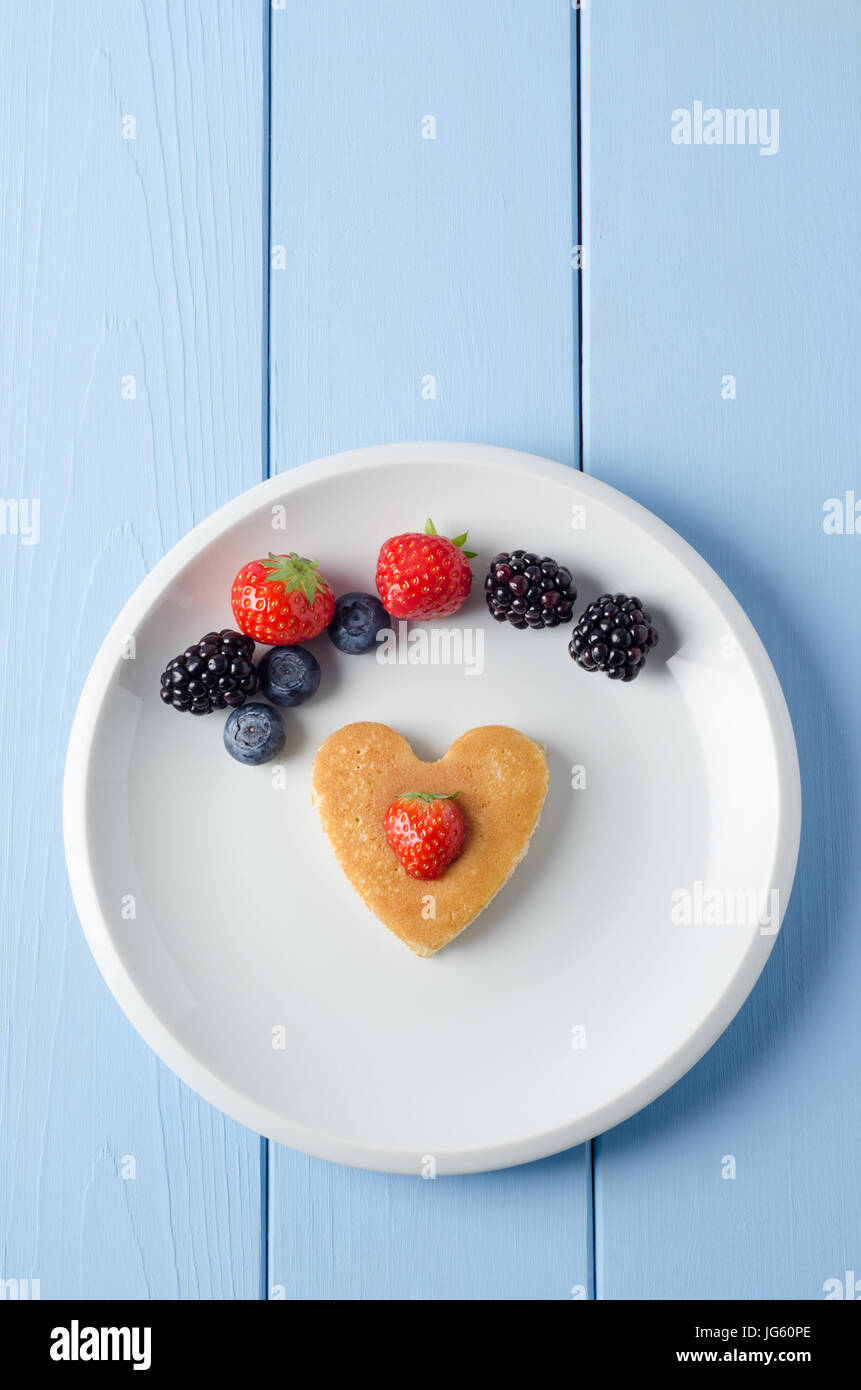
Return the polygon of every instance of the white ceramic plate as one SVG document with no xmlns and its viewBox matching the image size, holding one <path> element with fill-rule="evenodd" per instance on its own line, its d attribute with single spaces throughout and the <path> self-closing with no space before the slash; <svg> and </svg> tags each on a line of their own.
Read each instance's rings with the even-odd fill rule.
<svg viewBox="0 0 861 1390">
<path fill-rule="evenodd" d="M 747 617 L 707 563 L 648 511 L 598 481 L 552 462 L 501 449 L 457 444 L 410 444 L 349 452 L 265 481 L 214 514 L 176 546 L 143 583 L 107 635 L 83 692 L 69 743 L 64 805 L 66 852 L 76 905 L 94 957 L 119 1003 L 158 1055 L 201 1095 L 252 1129 L 313 1155 L 391 1172 L 445 1173 L 504 1167 L 562 1150 L 614 1125 L 663 1092 L 702 1056 L 736 1014 L 769 954 L 792 884 L 800 829 L 800 786 L 793 734 L 778 680 Z M 369 913 L 340 871 L 309 800 L 311 759 L 326 735 L 351 720 L 380 720 L 406 735 L 423 758 L 439 757 L 460 732 L 487 723 L 509 724 L 547 745 L 552 787 L 528 856 L 490 907 L 456 942 L 425 961 L 414 956 Z M 272 764 L 248 769 L 235 763 L 222 748 L 223 715 L 197 719 L 166 709 L 157 697 L 165 662 L 209 629 L 233 625 L 228 593 L 240 565 L 273 549 L 317 556 L 336 591 L 372 588 L 377 547 L 389 534 L 419 528 L 430 515 L 445 535 L 468 528 L 478 553 L 473 592 L 465 608 L 442 627 L 461 630 L 464 653 L 475 661 L 482 633 L 483 664 L 380 664 L 374 654 L 346 657 L 323 636 L 313 644 L 324 670 L 320 693 L 310 703 L 286 713 L 289 738 L 274 778 Z M 520 547 L 557 557 L 572 568 L 581 590 L 576 611 L 606 589 L 635 593 L 651 610 L 663 640 L 634 684 L 577 669 L 566 652 L 570 629 L 517 631 L 491 620 L 482 600 L 486 561 L 498 550 Z"/>
</svg>

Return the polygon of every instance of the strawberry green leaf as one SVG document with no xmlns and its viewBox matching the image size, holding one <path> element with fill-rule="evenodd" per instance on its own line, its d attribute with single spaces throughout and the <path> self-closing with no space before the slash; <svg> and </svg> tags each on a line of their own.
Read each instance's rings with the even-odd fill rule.
<svg viewBox="0 0 861 1390">
<path fill-rule="evenodd" d="M 464 531 L 462 534 L 452 539 L 451 543 L 459 549 L 463 549 L 468 536 L 468 531 Z M 477 553 L 465 550 L 462 551 L 466 559 L 470 559 L 475 558 Z"/>
<path fill-rule="evenodd" d="M 427 792 L 413 791 L 399 795 L 396 799 L 406 801 L 420 800 L 427 803 L 431 803 L 437 800 L 456 800 L 459 796 L 459 791 L 452 794 L 442 794 Z"/>
<path fill-rule="evenodd" d="M 281 584 L 286 593 L 301 591 L 309 606 L 313 604 L 317 596 L 327 588 L 327 583 L 318 570 L 318 562 L 306 559 L 293 552 L 283 557 L 269 552 L 269 559 L 261 562 L 262 566 L 269 571 L 264 582 Z"/>
<path fill-rule="evenodd" d="M 458 548 L 462 549 L 468 537 L 468 531 L 464 531 L 461 535 L 451 539 L 451 543 Z M 429 517 L 425 524 L 425 534 L 434 536 L 438 534 L 436 527 Z M 476 558 L 477 552 L 473 552 L 464 550 L 463 553 L 466 559 Z"/>
</svg>

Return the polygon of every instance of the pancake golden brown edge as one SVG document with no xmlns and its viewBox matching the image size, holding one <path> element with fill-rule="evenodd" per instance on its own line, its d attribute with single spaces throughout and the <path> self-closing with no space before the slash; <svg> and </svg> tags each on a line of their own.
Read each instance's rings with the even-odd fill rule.
<svg viewBox="0 0 861 1390">
<path fill-rule="evenodd" d="M 416 757 L 406 739 L 386 725 L 367 721 L 346 725 L 328 737 L 317 752 L 312 771 L 312 797 L 340 865 L 367 906 L 390 931 L 420 956 L 430 957 L 464 930 L 490 902 L 524 857 L 539 819 L 550 780 L 544 748 L 515 729 L 493 725 L 479 727 L 461 735 L 438 761 L 425 763 Z M 399 795 L 409 791 L 456 793 L 468 825 L 464 850 L 437 880 L 417 880 L 409 877 L 387 843 L 384 827 L 386 809 Z"/>
</svg>

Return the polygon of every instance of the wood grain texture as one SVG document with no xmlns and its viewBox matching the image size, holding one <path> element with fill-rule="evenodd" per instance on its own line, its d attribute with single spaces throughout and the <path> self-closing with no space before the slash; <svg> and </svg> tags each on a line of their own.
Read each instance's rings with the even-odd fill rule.
<svg viewBox="0 0 861 1390">
<path fill-rule="evenodd" d="M 585 1297 L 590 1271 L 588 1249 L 589 1206 L 583 1146 L 545 1161 L 485 1174 L 427 1180 L 340 1168 L 272 1145 L 269 1282 L 270 1297 L 293 1299 L 360 1300 L 553 1300 Z"/>
<path fill-rule="evenodd" d="M 271 274 L 271 463 L 273 472 L 340 449 L 401 439 L 447 438 L 509 445 L 576 463 L 576 361 L 572 348 L 570 10 L 565 0 L 544 3 L 542 24 L 520 0 L 483 4 L 413 0 L 292 0 L 285 10 L 272 13 L 271 237 L 274 248 L 283 247 L 283 265 Z"/>
<path fill-rule="evenodd" d="M 0 464 L 4 499 L 40 499 L 39 544 L 0 534 L 0 638 L 8 690 L 0 711 L 4 816 L 0 975 L 3 996 L 0 1107 L 0 1277 L 40 1280 L 41 1297 L 257 1297 L 261 1256 L 259 1140 L 198 1100 L 155 1059 L 121 1015 L 94 966 L 73 912 L 63 860 L 59 794 L 66 739 L 80 687 L 102 636 L 129 593 L 171 544 L 215 507 L 261 477 L 264 196 L 263 130 L 267 12 L 258 4 L 73 2 L 0 8 L 0 382 Z"/>
<path fill-rule="evenodd" d="M 587 266 L 584 404 L 587 469 L 651 507 L 692 542 L 728 581 L 761 633 L 784 685 L 799 744 L 805 803 L 801 860 L 786 924 L 765 973 L 739 1017 L 705 1060 L 661 1100 L 599 1141 L 596 1148 L 597 1286 L 601 1298 L 823 1297 L 824 1282 L 860 1265 L 861 1201 L 857 1181 L 861 878 L 856 791 L 861 762 L 857 700 L 861 658 L 851 630 L 861 539 L 823 532 L 823 503 L 859 486 L 857 186 L 850 174 L 859 156 L 858 68 L 861 10 L 848 0 L 815 7 L 776 0 L 693 7 L 685 0 L 621 1 L 590 8 L 585 61 Z M 779 151 L 763 156 L 755 146 L 673 144 L 671 113 L 698 100 L 707 108 L 779 108 Z M 735 399 L 721 395 L 728 374 L 736 380 Z M 736 1160 L 736 1178 L 721 1177 L 728 1156 Z"/>
<path fill-rule="evenodd" d="M 486 5 L 389 0 L 349 3 L 297 0 L 272 14 L 271 235 L 271 464 L 273 472 L 343 448 L 400 439 L 464 439 L 524 447 L 570 463 L 577 461 L 576 354 L 569 252 L 572 239 L 570 60 L 570 6 L 563 0 L 543 5 L 541 22 L 518 0 Z M 270 1289 L 288 1297 L 421 1299 L 570 1298 L 571 1287 L 589 1282 L 587 1150 L 504 1173 L 458 1179 L 393 1178 L 332 1167 L 273 1146 L 270 1165 Z"/>
<path fill-rule="evenodd" d="M 73 913 L 63 864 L 58 789 L 68 727 L 87 667 L 114 613 L 150 567 L 191 525 L 261 476 L 341 448 L 400 438 L 479 439 L 577 462 L 577 333 L 569 258 L 572 197 L 569 0 L 449 0 L 290 0 L 282 11 L 261 0 L 37 0 L 0 9 L 0 483 L 3 500 L 41 502 L 38 545 L 15 533 L 8 507 L 0 540 L 0 636 L 9 693 L 0 710 L 4 866 L 0 903 L 0 1278 L 40 1279 L 42 1297 L 567 1298 L 592 1276 L 588 1150 L 488 1176 L 428 1181 L 345 1170 L 273 1146 L 261 1165 L 258 1141 L 186 1090 L 137 1039 L 99 978 Z M 859 651 L 834 629 L 833 608 L 851 618 L 861 539 L 823 531 L 823 503 L 861 490 L 858 479 L 856 168 L 861 137 L 857 76 L 861 13 L 851 0 L 729 0 L 724 6 L 598 0 L 581 11 L 585 237 L 583 425 L 586 468 L 650 506 L 692 541 L 730 583 L 762 634 L 786 689 L 803 763 L 805 823 L 798 878 L 786 925 L 760 985 L 716 1048 L 663 1099 L 595 1144 L 598 1297 L 823 1297 L 823 1283 L 861 1265 L 861 1202 L 857 1182 L 861 874 L 858 867 Z M 780 149 L 672 144 L 672 111 L 703 106 L 780 109 Z"/>
</svg>

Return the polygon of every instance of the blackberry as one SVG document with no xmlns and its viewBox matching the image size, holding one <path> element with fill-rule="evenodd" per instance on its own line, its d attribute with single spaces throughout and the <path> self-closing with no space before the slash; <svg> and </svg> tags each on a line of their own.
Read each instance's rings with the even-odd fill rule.
<svg viewBox="0 0 861 1390">
<path fill-rule="evenodd" d="M 512 552 L 501 552 L 492 559 L 484 584 L 485 597 L 491 615 L 499 622 L 508 622 L 517 629 L 554 627 L 571 620 L 577 590 L 570 571 L 550 557 L 539 558 L 536 554 L 518 549 Z"/>
<path fill-rule="evenodd" d="M 178 710 L 200 715 L 230 706 L 239 706 L 259 690 L 259 675 L 251 660 L 256 645 L 251 638 L 230 629 L 224 629 L 219 632 L 210 632 L 169 662 L 161 677 L 160 695 L 163 702 Z"/>
<path fill-rule="evenodd" d="M 644 666 L 647 654 L 658 643 L 658 633 L 651 624 L 651 619 L 638 598 L 619 593 L 602 595 L 589 605 L 576 625 L 568 647 L 573 659 L 586 671 L 604 671 L 611 680 L 633 681 Z"/>
</svg>

